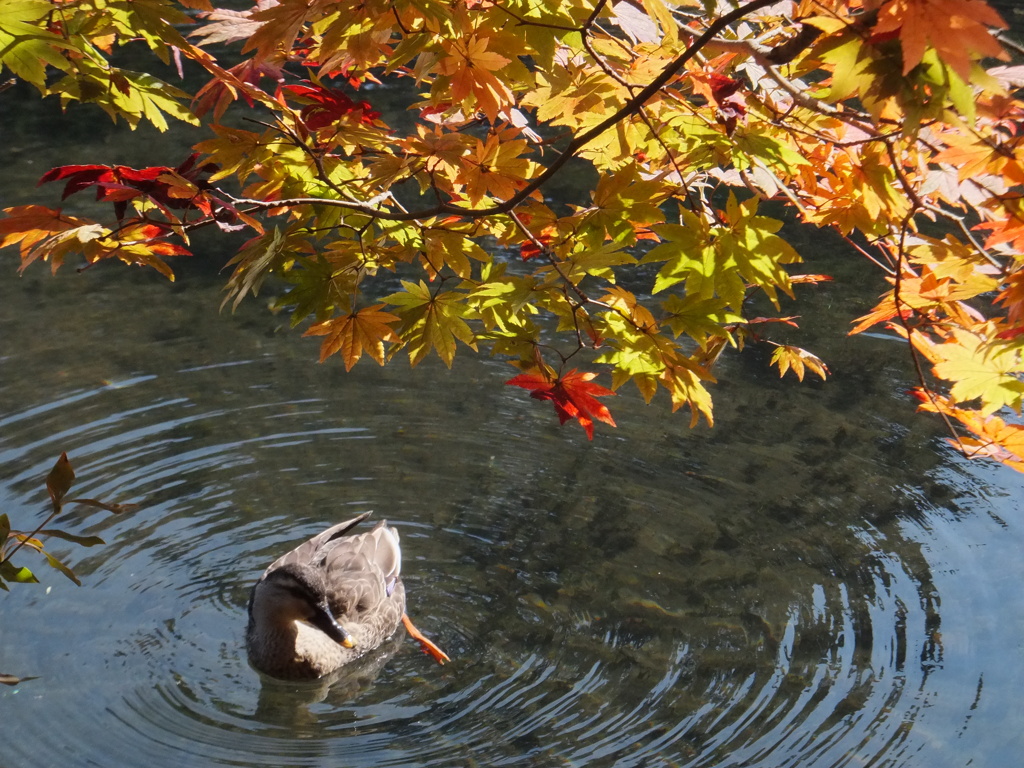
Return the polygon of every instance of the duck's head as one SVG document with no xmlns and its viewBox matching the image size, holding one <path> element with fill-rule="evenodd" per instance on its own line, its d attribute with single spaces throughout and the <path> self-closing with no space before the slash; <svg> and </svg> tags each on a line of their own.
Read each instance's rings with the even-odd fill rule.
<svg viewBox="0 0 1024 768">
<path fill-rule="evenodd" d="M 351 636 L 335 619 L 328 604 L 323 576 L 316 570 L 307 566 L 294 563 L 287 563 L 266 573 L 254 587 L 249 604 L 250 622 L 270 624 L 283 627 L 298 621 L 303 621 L 321 630 L 336 642 L 347 648 L 355 647 L 355 643 Z"/>
</svg>

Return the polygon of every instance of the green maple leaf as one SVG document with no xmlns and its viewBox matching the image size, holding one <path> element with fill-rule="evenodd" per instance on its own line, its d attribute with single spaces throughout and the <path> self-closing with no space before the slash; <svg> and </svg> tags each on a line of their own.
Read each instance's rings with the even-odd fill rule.
<svg viewBox="0 0 1024 768">
<path fill-rule="evenodd" d="M 827 38 L 819 47 L 819 53 L 823 61 L 834 66 L 830 87 L 822 97 L 833 102 L 841 101 L 858 92 L 872 87 L 873 80 L 869 71 L 872 61 L 862 40 L 852 33 Z"/>
<path fill-rule="evenodd" d="M 349 295 L 357 288 L 357 276 L 353 270 L 337 270 L 329 263 L 318 256 L 317 258 L 297 258 L 292 268 L 287 270 L 282 276 L 292 287 L 273 303 L 275 308 L 293 307 L 290 323 L 293 328 L 305 318 L 311 315 L 318 321 L 325 320 L 336 307 L 348 312 L 350 304 Z"/>
<path fill-rule="evenodd" d="M 774 234 L 782 225 L 781 221 L 767 217 L 752 215 L 757 206 L 757 198 L 752 198 L 742 205 L 730 205 L 730 213 L 739 216 L 729 233 L 719 240 L 720 248 L 728 250 L 743 280 L 763 289 L 777 308 L 778 306 L 776 287 L 792 297 L 792 291 L 788 274 L 781 265 L 801 261 L 799 255 L 786 241 Z"/>
<path fill-rule="evenodd" d="M 499 328 L 502 332 L 507 332 L 511 326 L 518 325 L 522 322 L 521 313 L 536 314 L 537 310 L 531 303 L 535 296 L 538 281 L 532 276 L 504 276 L 484 282 L 469 295 L 469 303 L 480 315 L 486 328 Z"/>
<path fill-rule="evenodd" d="M 597 276 L 614 283 L 615 275 L 612 267 L 627 264 L 636 264 L 635 258 L 627 252 L 622 249 L 622 245 L 613 242 L 609 242 L 597 247 L 588 247 L 585 243 L 570 255 L 568 265 L 563 267 L 563 272 L 573 284 L 578 284 L 587 275 Z"/>
<path fill-rule="evenodd" d="M 1011 407 L 1019 412 L 1024 394 L 1024 381 L 1020 381 L 1022 363 L 1019 350 L 1008 346 L 996 347 L 983 345 L 980 337 L 965 332 L 955 334 L 956 341 L 939 346 L 936 351 L 944 358 L 933 367 L 937 376 L 952 382 L 950 395 L 959 402 L 978 399 L 982 402 L 982 415 L 988 415 L 1005 406 Z"/>
<path fill-rule="evenodd" d="M 606 312 L 601 314 L 603 324 L 601 328 L 605 342 L 612 348 L 596 358 L 595 362 L 609 364 L 631 377 L 639 375 L 660 374 L 666 368 L 666 358 L 673 359 L 678 353 L 678 346 L 673 340 L 652 329 L 648 331 L 641 330 L 617 312 Z"/>
<path fill-rule="evenodd" d="M 677 337 L 684 332 L 703 347 L 709 338 L 725 336 L 732 340 L 732 336 L 722 326 L 744 322 L 744 317 L 739 313 L 729 310 L 721 298 L 702 299 L 698 296 L 685 296 L 671 295 L 662 303 L 662 307 L 670 316 L 664 321 Z"/>
<path fill-rule="evenodd" d="M 168 130 L 166 115 L 193 125 L 199 125 L 199 120 L 182 102 L 189 97 L 187 93 L 168 84 L 149 74 L 114 68 L 99 64 L 86 58 L 77 61 L 74 72 L 62 78 L 50 87 L 49 92 L 60 95 L 63 103 L 74 100 L 97 104 L 113 118 L 123 117 L 134 130 L 144 119 L 161 131 Z"/>
<path fill-rule="evenodd" d="M 666 262 L 659 271 L 652 292 L 658 293 L 684 281 L 687 294 L 696 294 L 708 299 L 714 296 L 715 251 L 709 229 L 696 215 L 684 210 L 681 214 L 684 225 L 670 224 L 656 225 L 653 229 L 664 240 L 643 257 L 642 263 Z"/>
<path fill-rule="evenodd" d="M 593 194 L 594 209 L 588 218 L 588 222 L 600 226 L 612 240 L 633 244 L 636 240 L 636 226 L 660 223 L 665 219 L 659 204 L 667 195 L 666 185 L 658 180 L 642 180 L 636 164 L 630 164 L 618 171 L 600 178 Z"/>
<path fill-rule="evenodd" d="M 432 293 L 429 287 L 422 281 L 417 284 L 402 280 L 404 290 L 384 297 L 384 301 L 399 308 L 396 313 L 403 321 L 398 333 L 404 345 L 408 346 L 411 365 L 416 365 L 433 349 L 450 368 L 456 351 L 456 340 L 461 341 L 476 352 L 475 334 L 462 318 L 472 312 L 466 301 L 466 294 L 452 291 Z"/>
<path fill-rule="evenodd" d="M 0 5 L 0 62 L 16 76 L 29 82 L 45 92 L 46 68 L 47 64 L 62 70 L 69 69 L 69 62 L 59 53 L 58 48 L 79 49 L 74 43 L 48 31 L 45 27 L 54 8 L 50 0 L 7 0 Z"/>
</svg>

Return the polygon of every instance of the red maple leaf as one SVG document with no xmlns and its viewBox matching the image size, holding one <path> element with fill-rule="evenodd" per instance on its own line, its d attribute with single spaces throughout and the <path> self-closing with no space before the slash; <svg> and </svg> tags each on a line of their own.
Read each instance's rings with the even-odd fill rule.
<svg viewBox="0 0 1024 768">
<path fill-rule="evenodd" d="M 717 105 L 716 116 L 719 123 L 725 126 L 727 135 L 731 135 L 735 128 L 738 120 L 746 114 L 746 106 L 743 98 L 738 92 L 744 84 L 740 81 L 726 76 L 716 74 L 709 74 L 708 80 L 712 97 Z"/>
<path fill-rule="evenodd" d="M 544 226 L 543 231 L 532 239 L 525 242 L 520 246 L 520 256 L 525 261 L 540 256 L 544 253 L 544 249 L 554 243 L 557 235 L 557 229 L 553 226 Z M 524 225 L 528 225 L 530 218 L 528 214 L 521 214 L 520 217 Z"/>
<path fill-rule="evenodd" d="M 335 123 L 344 115 L 358 113 L 358 121 L 371 125 L 380 115 L 367 101 L 356 102 L 342 91 L 325 87 L 302 84 L 284 85 L 281 89 L 288 91 L 296 96 L 300 102 L 307 103 L 299 114 L 310 130 L 315 130 Z"/>
<path fill-rule="evenodd" d="M 742 82 L 729 77 L 713 73 L 708 78 L 714 100 L 721 105 L 731 96 L 737 92 L 743 84 Z"/>
<path fill-rule="evenodd" d="M 519 374 L 505 383 L 530 390 L 530 396 L 537 400 L 551 400 L 562 425 L 570 419 L 576 419 L 585 431 L 589 439 L 593 440 L 593 423 L 595 419 L 614 427 L 616 425 L 607 407 L 595 398 L 615 395 L 613 391 L 591 382 L 598 374 L 590 372 L 580 372 L 575 368 L 554 380 L 543 371 Z"/>
<path fill-rule="evenodd" d="M 208 216 L 213 216 L 231 207 L 207 195 L 208 185 L 202 176 L 218 169 L 213 163 L 197 165 L 198 154 L 193 154 L 176 168 L 157 166 L 137 169 L 126 166 L 86 165 L 70 165 L 53 168 L 41 177 L 39 184 L 57 181 L 67 181 L 61 199 L 91 187 L 95 187 L 97 201 L 113 202 L 118 221 L 124 218 L 128 201 L 140 197 L 146 197 L 169 214 L 170 209 L 183 210 L 196 209 Z M 174 181 L 177 176 L 195 185 L 199 191 L 191 194 Z"/>
</svg>

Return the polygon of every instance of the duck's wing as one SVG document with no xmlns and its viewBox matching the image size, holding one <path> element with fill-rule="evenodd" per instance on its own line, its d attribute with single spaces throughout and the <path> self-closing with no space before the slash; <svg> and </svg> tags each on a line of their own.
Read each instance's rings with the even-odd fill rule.
<svg viewBox="0 0 1024 768">
<path fill-rule="evenodd" d="M 330 606 L 339 618 L 346 616 L 355 621 L 363 621 L 367 615 L 382 611 L 391 614 L 391 606 L 397 606 L 398 612 L 394 617 L 396 624 L 404 608 L 404 594 L 400 589 L 401 554 L 398 533 L 382 521 L 371 532 L 357 536 L 335 539 L 326 545 L 323 569 Z"/>
<path fill-rule="evenodd" d="M 334 547 L 335 542 L 344 537 L 356 526 L 372 514 L 369 510 L 356 517 L 328 528 L 277 559 L 266 570 L 262 577 L 288 563 L 304 565 L 320 566 Z"/>
</svg>

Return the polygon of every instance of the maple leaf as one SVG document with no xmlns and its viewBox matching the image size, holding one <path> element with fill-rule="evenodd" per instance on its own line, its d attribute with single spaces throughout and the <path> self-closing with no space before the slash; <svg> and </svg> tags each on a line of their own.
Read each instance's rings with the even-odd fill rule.
<svg viewBox="0 0 1024 768">
<path fill-rule="evenodd" d="M 700 414 L 704 416 L 708 426 L 714 426 L 711 395 L 701 381 L 715 381 L 706 368 L 682 356 L 676 356 L 672 363 L 668 364 L 659 376 L 660 383 L 669 391 L 673 412 L 685 405 L 689 407 L 691 412 L 691 429 L 698 423 Z"/>
<path fill-rule="evenodd" d="M 476 206 L 488 192 L 503 201 L 514 195 L 517 190 L 523 186 L 531 167 L 530 161 L 520 156 L 528 143 L 523 139 L 511 140 L 502 133 L 490 133 L 485 142 L 477 140 L 475 149 L 463 157 L 466 166 L 459 180 L 466 184 L 466 193 L 472 205 Z"/>
<path fill-rule="evenodd" d="M 975 333 L 955 329 L 951 338 L 945 343 L 932 345 L 930 352 L 935 362 L 934 371 L 937 376 L 951 382 L 950 396 L 958 402 L 980 399 L 982 415 L 987 416 L 1004 406 L 1009 406 L 1019 411 L 1024 393 L 1024 382 L 1020 378 L 1022 367 L 1020 351 L 1011 344 L 985 344 L 982 337 Z M 921 334 L 915 334 L 916 342 Z"/>
<path fill-rule="evenodd" d="M 497 328 L 504 334 L 515 334 L 515 330 L 521 329 L 527 323 L 524 316 L 536 313 L 537 309 L 530 302 L 536 297 L 537 281 L 533 276 L 520 277 L 516 276 L 507 277 L 497 273 L 470 294 L 469 301 L 480 315 L 485 327 L 489 330 Z"/>
<path fill-rule="evenodd" d="M 698 296 L 682 296 L 671 295 L 662 304 L 663 309 L 669 314 L 665 322 L 677 337 L 684 332 L 704 348 L 710 340 L 724 336 L 731 342 L 732 338 L 729 326 L 733 326 L 744 321 L 743 315 L 729 310 L 725 302 L 719 298 L 703 299 Z"/>
<path fill-rule="evenodd" d="M 800 275 L 790 275 L 789 280 L 791 284 L 818 284 L 824 282 L 829 282 L 833 280 L 832 276 L 821 274 L 804 274 Z"/>
<path fill-rule="evenodd" d="M 291 50 L 295 42 L 312 11 L 308 0 L 279 0 L 249 12 L 250 19 L 260 25 L 250 37 L 242 49 L 243 53 L 255 50 L 255 59 L 259 60 L 284 58 L 284 52 Z"/>
<path fill-rule="evenodd" d="M 402 284 L 405 290 L 385 297 L 384 301 L 399 308 L 398 312 L 403 323 L 398 333 L 408 346 L 410 363 L 416 366 L 432 348 L 450 368 L 456 351 L 456 339 L 476 350 L 473 332 L 462 318 L 470 310 L 462 300 L 464 295 L 454 292 L 433 292 L 422 280 L 418 284 L 403 280 Z"/>
<path fill-rule="evenodd" d="M 480 261 L 488 261 L 488 256 L 478 244 L 461 232 L 455 232 L 445 229 L 428 229 L 423 234 L 423 250 L 420 261 L 426 266 L 431 281 L 436 278 L 442 267 L 446 265 L 460 277 L 468 279 L 471 273 L 470 258 Z"/>
<path fill-rule="evenodd" d="M 823 380 L 827 378 L 829 371 L 824 361 L 811 353 L 799 347 L 784 345 L 778 345 L 773 353 L 771 363 L 779 367 L 780 379 L 790 368 L 797 376 L 799 381 L 803 381 L 806 369 L 819 375 Z M 774 321 L 780 321 L 777 317 Z"/>
<path fill-rule="evenodd" d="M 124 218 L 128 201 L 138 197 L 145 197 L 159 207 L 170 218 L 174 218 L 169 209 L 197 209 L 206 215 L 212 215 L 215 207 L 223 207 L 206 196 L 201 188 L 206 186 L 200 175 L 217 170 L 213 164 L 196 165 L 198 154 L 193 154 L 175 169 L 163 166 L 136 169 L 124 166 L 84 165 L 60 166 L 49 171 L 41 177 L 39 184 L 66 180 L 62 199 L 90 187 L 96 187 L 96 200 L 114 202 L 115 214 L 119 220 Z"/>
<path fill-rule="evenodd" d="M 455 40 L 445 45 L 450 53 L 437 65 L 440 72 L 450 77 L 452 101 L 457 104 L 465 102 L 470 95 L 474 97 L 479 108 L 492 123 L 496 121 L 499 113 L 506 107 L 514 107 L 514 97 L 510 89 L 494 73 L 510 63 L 510 59 L 487 49 L 492 39 L 482 36 L 475 36 L 465 40 Z"/>
<path fill-rule="evenodd" d="M 727 135 L 731 135 L 735 129 L 738 119 L 746 114 L 745 100 L 737 93 L 743 84 L 735 79 L 713 73 L 710 77 L 710 94 L 717 105 L 716 116 L 718 122 L 725 126 Z"/>
<path fill-rule="evenodd" d="M 383 304 L 378 304 L 357 310 L 345 315 L 312 325 L 303 335 L 308 336 L 326 335 L 320 350 L 320 363 L 336 352 L 341 355 L 345 363 L 346 371 L 350 370 L 366 351 L 378 364 L 383 366 L 385 362 L 384 342 L 397 343 L 401 341 L 391 326 L 400 321 L 400 317 L 382 310 Z"/>
<path fill-rule="evenodd" d="M 194 113 L 198 116 L 203 116 L 212 109 L 214 120 L 220 120 L 229 105 L 240 95 L 251 108 L 258 102 L 270 102 L 271 98 L 257 86 L 265 76 L 280 85 L 284 82 L 284 71 L 279 65 L 259 59 L 247 59 L 227 70 L 216 65 L 212 60 L 200 58 L 199 63 L 213 75 L 210 81 L 196 92 L 192 105 Z M 214 124 L 213 129 L 228 130 L 221 126 Z"/>
<path fill-rule="evenodd" d="M 942 397 L 916 388 L 910 393 L 920 401 L 919 410 L 941 413 L 956 419 L 973 433 L 975 437 L 960 436 L 948 439 L 949 443 L 962 452 L 969 458 L 990 458 L 1024 473 L 1024 425 L 1009 423 L 994 415 L 987 416 L 976 410 L 957 407 L 952 398 Z"/>
<path fill-rule="evenodd" d="M 573 369 L 559 377 L 553 378 L 544 370 L 532 369 L 533 372 L 522 373 L 507 381 L 506 384 L 521 387 L 530 391 L 530 396 L 535 399 L 551 401 L 562 425 L 571 419 L 575 419 L 583 428 L 589 440 L 593 440 L 593 421 L 597 420 L 614 427 L 615 423 L 607 407 L 595 398 L 615 395 L 615 393 L 604 387 L 591 382 L 598 374 L 591 372 L 583 372 Z"/>
<path fill-rule="evenodd" d="M 524 262 L 540 256 L 544 253 L 546 248 L 554 243 L 558 234 L 556 228 L 552 226 L 548 226 L 540 233 L 534 236 L 534 240 L 529 240 L 521 244 L 520 249 L 520 256 Z"/>
<path fill-rule="evenodd" d="M 989 27 L 1006 28 L 1005 21 L 983 0 L 891 0 L 880 7 L 874 33 L 880 35 L 898 31 L 903 51 L 903 76 L 907 74 L 921 62 L 929 44 L 937 51 L 942 60 L 948 63 L 965 82 L 970 78 L 971 55 L 1006 58 L 1001 45 L 990 32 Z"/>
<path fill-rule="evenodd" d="M 666 261 L 659 271 L 654 286 L 655 294 L 685 280 L 686 294 L 696 295 L 705 300 L 720 295 L 732 309 L 740 309 L 746 297 L 748 283 L 760 287 L 777 307 L 777 288 L 792 296 L 789 277 L 781 265 L 799 261 L 800 257 L 786 241 L 774 234 L 782 225 L 781 221 L 757 215 L 757 197 L 739 204 L 731 194 L 725 215 L 730 226 L 712 228 L 693 214 L 685 210 L 680 213 L 685 225 L 669 224 L 654 225 L 653 229 L 665 240 L 644 256 L 642 263 Z"/>
<path fill-rule="evenodd" d="M 986 248 L 992 248 L 1007 242 L 1011 248 L 1018 252 L 1024 251 L 1024 198 L 1015 198 L 1003 198 L 1002 203 L 1003 211 L 997 220 L 979 223 L 973 228 L 979 230 L 990 230 L 991 232 L 985 243 Z M 1003 177 L 1009 180 L 1008 167 L 1003 165 Z M 1024 183 L 1024 176 L 1017 182 Z M 1017 154 L 1022 154 L 1018 149 Z"/>
<path fill-rule="evenodd" d="M 207 22 L 190 33 L 189 37 L 200 38 L 203 43 L 213 45 L 248 40 L 261 28 L 262 22 L 253 20 L 252 17 L 255 12 L 266 10 L 278 4 L 276 0 L 259 0 L 252 9 L 239 11 L 224 9 L 217 9 L 196 15 Z"/>
<path fill-rule="evenodd" d="M 665 221 L 660 205 L 671 191 L 660 179 L 644 179 L 638 164 L 627 164 L 614 172 L 600 177 L 592 195 L 594 208 L 589 211 L 588 220 L 603 228 L 612 239 L 621 240 L 626 244 L 632 244 L 642 235 L 648 238 L 654 236 L 646 227 Z"/>
<path fill-rule="evenodd" d="M 166 116 L 197 126 L 199 121 L 195 114 L 181 103 L 189 94 L 162 81 L 150 74 L 102 66 L 87 57 L 77 58 L 74 71 L 59 80 L 49 87 L 49 92 L 60 95 L 63 100 L 74 99 L 96 104 L 113 118 L 124 118 L 133 131 L 144 119 L 162 132 L 169 129 Z"/>
<path fill-rule="evenodd" d="M 346 115 L 358 113 L 357 119 L 362 123 L 372 124 L 381 114 L 373 109 L 367 101 L 356 102 L 345 93 L 336 89 L 302 83 L 282 86 L 281 90 L 293 94 L 306 104 L 300 112 L 300 116 L 310 130 L 314 130 L 331 125 Z"/>
<path fill-rule="evenodd" d="M 1005 305 L 1007 311 L 1007 320 L 1016 326 L 1020 326 L 1024 320 L 1024 269 L 1008 276 L 1002 289 L 995 300 Z M 1004 331 L 1002 335 L 1008 332 Z"/>
<path fill-rule="evenodd" d="M 3 209 L 6 216 L 0 223 L 0 248 L 19 243 L 20 256 L 22 261 L 19 271 L 24 271 L 27 266 L 38 259 L 49 259 L 52 272 L 56 272 L 63 260 L 63 255 L 53 253 L 53 247 L 61 238 L 74 237 L 81 242 L 86 239 L 100 237 L 105 231 L 101 227 L 86 220 L 66 215 L 60 211 L 42 206 L 28 205 Z"/>
<path fill-rule="evenodd" d="M 6 0 L 0 7 L 0 64 L 10 69 L 13 74 L 33 84 L 45 93 L 47 64 L 66 71 L 71 67 L 70 62 L 57 49 L 76 50 L 78 45 L 46 28 L 46 22 L 54 13 L 54 8 L 50 0 Z"/>
</svg>

